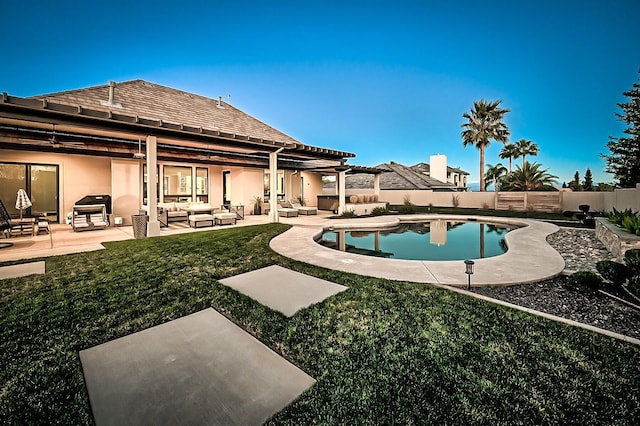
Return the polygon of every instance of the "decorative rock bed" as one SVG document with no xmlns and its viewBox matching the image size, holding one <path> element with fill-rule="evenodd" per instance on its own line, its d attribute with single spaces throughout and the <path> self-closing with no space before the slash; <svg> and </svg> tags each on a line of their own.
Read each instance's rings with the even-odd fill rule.
<svg viewBox="0 0 640 426">
<path fill-rule="evenodd" d="M 601 328 L 634 338 L 640 339 L 640 311 L 597 292 L 587 292 L 568 287 L 566 275 L 532 284 L 502 287 L 473 288 L 474 292 L 490 297 L 586 324 Z M 565 259 L 566 269 L 571 271 L 586 270 L 595 271 L 595 263 L 600 260 L 614 259 L 614 255 L 606 249 L 593 230 L 562 228 L 557 232 L 548 236 L 547 240 Z"/>
</svg>

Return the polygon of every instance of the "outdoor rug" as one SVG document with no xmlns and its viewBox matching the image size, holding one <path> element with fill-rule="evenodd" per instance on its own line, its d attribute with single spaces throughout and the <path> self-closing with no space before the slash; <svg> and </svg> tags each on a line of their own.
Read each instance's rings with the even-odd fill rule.
<svg viewBox="0 0 640 426">
<path fill-rule="evenodd" d="M 288 405 L 316 381 L 277 354 L 215 310 L 209 309 L 79 352 L 96 425 L 216 425 L 258 425 Z"/>
<path fill-rule="evenodd" d="M 284 268 L 276 265 L 275 265 L 220 280 L 220 282 L 250 297 L 264 305 L 280 312 L 289 317 L 293 316 L 298 310 L 322 301 L 329 297 L 346 290 L 347 287 Z"/>
</svg>

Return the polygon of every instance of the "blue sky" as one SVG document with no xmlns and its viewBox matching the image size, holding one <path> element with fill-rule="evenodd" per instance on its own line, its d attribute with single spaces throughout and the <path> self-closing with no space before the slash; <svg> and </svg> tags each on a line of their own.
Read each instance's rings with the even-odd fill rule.
<svg viewBox="0 0 640 426">
<path fill-rule="evenodd" d="M 348 163 L 371 166 L 391 161 L 409 165 L 428 160 L 431 154 L 447 154 L 449 164 L 471 172 L 470 181 L 478 181 L 479 153 L 474 147 L 463 148 L 460 136 L 463 113 L 469 110 L 476 99 L 503 100 L 503 106 L 513 111 L 505 117 L 514 141 L 523 138 L 535 141 L 541 149 L 536 160 L 565 182 L 590 167 L 596 181 L 612 182 L 598 153 L 605 152 L 609 135 L 620 136 L 625 126 L 616 120 L 617 103 L 626 101 L 622 94 L 638 81 L 640 65 L 640 2 L 636 0 L 494 1 L 260 1 L 222 0 L 202 2 L 58 1 L 0 1 L 3 30 L 0 46 L 4 61 L 0 69 L 0 90 L 16 96 L 29 96 L 139 78 L 214 98 L 231 94 L 230 103 L 305 143 L 357 153 Z M 493 143 L 486 151 L 486 162 L 496 164 L 501 145 Z"/>
</svg>

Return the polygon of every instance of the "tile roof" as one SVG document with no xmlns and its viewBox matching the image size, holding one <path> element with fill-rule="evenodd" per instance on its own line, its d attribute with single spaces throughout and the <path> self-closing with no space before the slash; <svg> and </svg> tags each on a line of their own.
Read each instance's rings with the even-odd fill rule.
<svg viewBox="0 0 640 426">
<path fill-rule="evenodd" d="M 453 184 L 442 182 L 404 165 L 392 162 L 376 166 L 376 169 L 382 169 L 387 171 L 379 175 L 380 190 L 421 190 L 444 189 L 457 190 Z M 374 178 L 372 174 L 348 174 L 346 177 L 346 188 L 351 189 L 371 189 L 374 185 Z"/>
<path fill-rule="evenodd" d="M 232 134 L 245 135 L 280 142 L 302 144 L 295 139 L 221 100 L 213 99 L 141 80 L 133 80 L 115 84 L 113 104 L 109 104 L 109 84 L 30 97 L 34 99 L 44 99 L 48 101 L 66 105 L 79 106 L 89 109 L 116 113 L 154 120 L 162 120 L 166 122 L 210 129 Z"/>
</svg>

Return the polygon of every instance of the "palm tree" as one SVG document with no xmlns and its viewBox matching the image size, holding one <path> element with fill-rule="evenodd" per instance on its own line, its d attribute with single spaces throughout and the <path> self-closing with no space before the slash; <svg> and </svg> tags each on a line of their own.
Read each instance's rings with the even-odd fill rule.
<svg viewBox="0 0 640 426">
<path fill-rule="evenodd" d="M 503 177 L 507 174 L 507 170 L 500 162 L 495 165 L 487 164 L 487 170 L 485 175 L 486 179 L 492 182 L 494 186 L 494 191 L 499 191 L 499 187 Z"/>
<path fill-rule="evenodd" d="M 464 130 L 460 133 L 463 140 L 463 146 L 474 145 L 480 152 L 480 191 L 485 191 L 484 168 L 484 153 L 485 147 L 489 146 L 491 140 L 504 143 L 508 141 L 509 131 L 508 126 L 503 122 L 504 116 L 509 110 L 498 107 L 502 101 L 486 101 L 482 99 L 479 101 L 475 101 L 472 109 L 468 112 L 463 114 L 463 117 L 469 121 L 461 125 Z"/>
<path fill-rule="evenodd" d="M 541 164 L 537 163 L 530 163 L 526 162 L 522 167 L 518 166 L 507 182 L 506 189 L 512 191 L 523 191 L 546 190 L 553 189 L 553 185 L 557 184 L 557 176 L 549 174 L 547 169 L 541 170 Z"/>
<path fill-rule="evenodd" d="M 512 172 L 512 161 L 513 159 L 518 157 L 519 156 L 519 152 L 517 148 L 514 144 L 505 144 L 498 156 L 502 159 L 508 159 L 509 161 L 509 174 L 513 173 Z"/>
<path fill-rule="evenodd" d="M 524 167 L 526 160 L 526 155 L 530 155 L 535 156 L 539 153 L 539 149 L 538 145 L 533 142 L 533 141 L 522 139 L 515 143 L 516 149 L 517 147 L 518 157 L 522 156 L 522 162 Z"/>
</svg>

